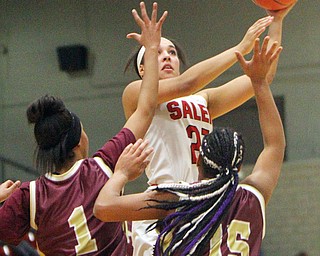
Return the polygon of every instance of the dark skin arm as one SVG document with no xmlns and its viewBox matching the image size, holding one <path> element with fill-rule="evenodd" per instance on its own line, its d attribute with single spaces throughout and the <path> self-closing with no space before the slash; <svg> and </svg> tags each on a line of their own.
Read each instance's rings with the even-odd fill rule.
<svg viewBox="0 0 320 256">
<path fill-rule="evenodd" d="M 121 155 L 115 168 L 113 176 L 112 176 L 101 190 L 95 203 L 94 210 L 94 215 L 102 221 L 118 221 L 133 220 L 156 219 L 161 219 L 171 212 L 155 209 L 143 209 L 155 203 L 149 200 L 177 200 L 176 196 L 169 193 L 159 193 L 155 191 L 152 191 L 127 195 L 121 195 L 121 192 L 127 183 L 135 179 L 141 175 L 148 164 L 147 158 L 153 152 L 153 148 L 148 148 L 148 142 L 140 139 L 133 145 L 128 145 Z"/>
<path fill-rule="evenodd" d="M 285 148 L 285 136 L 282 122 L 271 91 L 269 81 L 267 77 L 268 70 L 272 68 L 272 64 L 278 57 L 283 47 L 279 47 L 277 42 L 274 42 L 269 50 L 267 50 L 268 37 L 266 37 L 260 49 L 259 44 L 259 40 L 256 41 L 255 48 L 255 53 L 253 57 L 250 61 L 246 61 L 240 53 L 236 54 L 245 73 L 250 77 L 252 82 L 259 114 L 259 119 L 264 147 L 256 162 L 252 173 L 242 181 L 242 183 L 251 185 L 259 190 L 265 199 L 266 204 L 268 203 L 277 184 L 280 174 L 284 156 Z"/>
</svg>

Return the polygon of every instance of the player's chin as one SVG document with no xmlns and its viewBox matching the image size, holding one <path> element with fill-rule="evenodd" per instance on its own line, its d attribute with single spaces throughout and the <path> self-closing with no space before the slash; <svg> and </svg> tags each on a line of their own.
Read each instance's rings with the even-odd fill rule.
<svg viewBox="0 0 320 256">
<path fill-rule="evenodd" d="M 166 79 L 175 77 L 179 75 L 180 74 L 177 74 L 174 70 L 168 71 L 169 70 L 163 71 L 164 70 L 160 71 L 159 75 L 159 79 Z"/>
</svg>

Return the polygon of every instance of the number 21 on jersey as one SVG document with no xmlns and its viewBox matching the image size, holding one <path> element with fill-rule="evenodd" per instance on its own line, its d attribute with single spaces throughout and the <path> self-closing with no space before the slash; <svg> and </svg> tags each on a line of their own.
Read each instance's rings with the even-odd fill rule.
<svg viewBox="0 0 320 256">
<path fill-rule="evenodd" d="M 200 152 L 199 151 L 201 144 L 201 138 L 209 133 L 209 130 L 202 128 L 200 132 L 197 127 L 192 125 L 189 125 L 186 129 L 187 134 L 188 138 L 193 139 L 196 141 L 192 143 L 191 143 L 190 147 L 191 151 L 191 160 L 192 164 L 196 164 L 197 160 L 197 156 L 196 152 Z"/>
</svg>

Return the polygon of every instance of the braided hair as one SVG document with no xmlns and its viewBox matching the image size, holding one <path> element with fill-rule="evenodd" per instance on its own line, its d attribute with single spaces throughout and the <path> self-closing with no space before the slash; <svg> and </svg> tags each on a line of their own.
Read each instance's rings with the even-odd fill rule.
<svg viewBox="0 0 320 256">
<path fill-rule="evenodd" d="M 155 256 L 164 255 L 202 255 L 211 238 L 212 238 L 230 206 L 238 184 L 238 171 L 243 161 L 244 149 L 244 143 L 240 134 L 229 128 L 223 128 L 215 127 L 212 132 L 204 137 L 202 143 L 200 150 L 200 154 L 203 167 L 204 175 L 210 178 L 193 184 L 161 184 L 153 187 L 152 190 L 169 192 L 175 194 L 179 197 L 179 201 L 157 201 L 155 205 L 150 207 L 169 210 L 176 209 L 174 213 L 169 215 L 163 220 L 157 222 L 148 228 L 162 227 L 153 251 Z"/>
</svg>

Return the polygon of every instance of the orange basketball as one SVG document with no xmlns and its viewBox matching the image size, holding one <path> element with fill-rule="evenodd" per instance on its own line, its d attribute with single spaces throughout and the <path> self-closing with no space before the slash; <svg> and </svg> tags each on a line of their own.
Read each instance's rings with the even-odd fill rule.
<svg viewBox="0 0 320 256">
<path fill-rule="evenodd" d="M 269 10 L 278 10 L 283 9 L 289 6 L 296 1 L 294 0 L 252 0 L 256 5 L 264 9 Z"/>
</svg>

